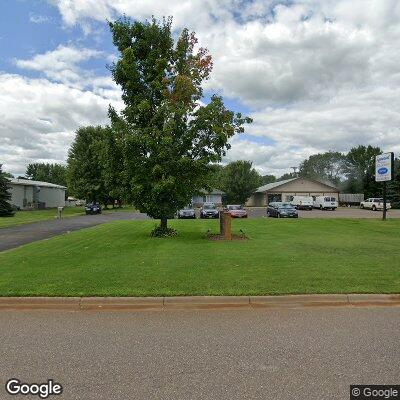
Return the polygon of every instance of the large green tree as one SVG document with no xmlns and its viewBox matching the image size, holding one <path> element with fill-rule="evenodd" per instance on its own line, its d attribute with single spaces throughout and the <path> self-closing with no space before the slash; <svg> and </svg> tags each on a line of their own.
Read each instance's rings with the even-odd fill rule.
<svg viewBox="0 0 400 400">
<path fill-rule="evenodd" d="M 247 200 L 262 183 L 262 176 L 252 167 L 252 163 L 249 161 L 244 161 L 240 160 L 228 164 L 224 169 L 221 189 L 225 192 L 227 203 L 244 204 Z"/>
<path fill-rule="evenodd" d="M 195 34 L 183 29 L 175 44 L 171 31 L 172 19 L 165 19 L 161 22 L 155 20 L 140 22 L 123 18 L 109 24 L 113 37 L 113 42 L 119 52 L 119 58 L 110 68 L 115 82 L 122 88 L 122 97 L 125 107 L 119 114 L 111 106 L 109 112 L 114 132 L 118 132 L 122 146 L 125 178 L 128 197 L 139 210 L 161 221 L 159 231 L 168 233 L 167 220 L 180 208 L 188 204 L 193 194 L 203 188 L 208 189 L 211 164 L 219 162 L 229 148 L 228 140 L 237 132 L 243 132 L 243 124 L 251 120 L 236 114 L 225 107 L 221 97 L 214 95 L 206 105 L 200 102 L 203 96 L 202 83 L 208 79 L 212 68 L 212 60 L 206 49 L 197 47 L 197 40 Z"/>
<path fill-rule="evenodd" d="M 10 187 L 9 183 L 9 179 L 7 178 L 5 172 L 4 174 L 2 170 L 2 166 L 0 163 L 0 217 L 9 217 L 14 215 L 14 213 L 12 207 L 10 203 L 11 198 L 11 194 L 9 191 Z"/>
<path fill-rule="evenodd" d="M 388 199 L 391 203 L 392 208 L 400 208 L 400 159 L 396 158 L 394 164 L 394 180 L 388 183 Z"/>
<path fill-rule="evenodd" d="M 47 182 L 60 185 L 66 186 L 66 166 L 60 164 L 40 163 L 34 163 L 28 165 L 26 171 L 26 178 L 34 180 Z"/>
<path fill-rule="evenodd" d="M 344 164 L 346 158 L 341 152 L 328 151 L 330 152 L 320 153 L 312 155 L 301 163 L 299 169 L 299 176 L 306 177 L 313 179 L 319 179 L 326 180 L 339 186 L 342 177 Z"/>
<path fill-rule="evenodd" d="M 375 182 L 375 160 L 376 156 L 382 153 L 381 149 L 377 147 L 361 145 L 353 148 L 347 153 L 343 169 L 347 179 L 345 186 L 345 191 L 356 193 L 364 193 L 365 197 L 371 197 L 380 195 L 383 186 L 379 183 Z"/>
<path fill-rule="evenodd" d="M 106 205 L 109 203 L 109 192 L 106 187 L 103 170 L 103 153 L 109 128 L 98 126 L 88 126 L 77 129 L 75 139 L 69 150 L 68 157 L 68 168 L 67 177 L 68 187 L 72 195 L 78 198 L 90 201 L 97 201 Z"/>
</svg>

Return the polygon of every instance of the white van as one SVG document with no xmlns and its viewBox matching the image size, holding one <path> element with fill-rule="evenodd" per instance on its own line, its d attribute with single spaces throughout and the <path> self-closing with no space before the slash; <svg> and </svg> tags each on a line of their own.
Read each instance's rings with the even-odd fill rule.
<svg viewBox="0 0 400 400">
<path fill-rule="evenodd" d="M 338 207 L 338 203 L 336 198 L 335 197 L 327 196 L 319 196 L 314 198 L 314 208 L 317 208 L 323 210 L 327 210 L 329 209 L 334 210 Z"/>
<path fill-rule="evenodd" d="M 293 196 L 290 202 L 290 204 L 296 208 L 297 209 L 301 209 L 312 210 L 313 208 L 313 198 L 308 196 Z"/>
</svg>

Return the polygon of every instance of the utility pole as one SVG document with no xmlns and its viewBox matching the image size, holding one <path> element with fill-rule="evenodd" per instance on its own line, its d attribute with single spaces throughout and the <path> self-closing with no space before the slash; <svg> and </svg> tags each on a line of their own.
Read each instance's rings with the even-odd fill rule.
<svg viewBox="0 0 400 400">
<path fill-rule="evenodd" d="M 290 168 L 293 169 L 293 173 L 297 176 L 297 172 L 298 168 L 297 166 L 294 166 Z"/>
</svg>

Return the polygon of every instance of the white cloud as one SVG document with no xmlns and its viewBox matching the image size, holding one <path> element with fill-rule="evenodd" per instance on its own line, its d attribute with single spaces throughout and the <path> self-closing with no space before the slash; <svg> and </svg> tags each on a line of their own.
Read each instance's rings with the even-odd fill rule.
<svg viewBox="0 0 400 400">
<path fill-rule="evenodd" d="M 81 85 L 87 79 L 88 72 L 79 68 L 79 64 L 90 59 L 104 56 L 101 51 L 85 48 L 81 48 L 71 45 L 67 46 L 63 45 L 59 45 L 55 50 L 50 50 L 43 54 L 36 54 L 33 58 L 25 60 L 19 59 L 15 60 L 16 66 L 22 69 L 27 69 L 41 72 L 48 78 L 65 83 Z"/>
<path fill-rule="evenodd" d="M 120 108 L 120 104 L 113 101 L 114 99 L 87 91 L 72 88 L 61 83 L 55 83 L 45 79 L 29 79 L 18 75 L 0 74 L 0 136 L 2 143 L 0 150 L 0 160 L 4 165 L 4 169 L 17 174 L 23 174 L 28 163 L 37 161 L 54 162 L 65 162 L 68 149 L 74 137 L 74 132 L 79 126 L 103 124 L 108 123 L 107 112 L 110 103 Z"/>
<path fill-rule="evenodd" d="M 31 13 L 29 17 L 30 22 L 37 24 L 40 24 L 48 22 L 52 19 L 51 18 L 45 15 L 40 15 Z"/>
<path fill-rule="evenodd" d="M 250 134 L 273 141 L 271 145 L 261 145 L 252 141 L 236 138 L 226 160 L 250 158 L 260 171 L 282 173 L 315 151 L 337 150 L 344 151 L 355 145 L 372 143 L 386 150 L 400 151 L 399 136 L 400 116 L 398 106 L 400 102 L 400 52 L 397 47 L 400 40 L 400 2 L 392 0 L 298 0 L 288 5 L 280 4 L 275 0 L 170 0 L 48 0 L 59 9 L 65 25 L 70 26 L 80 24 L 88 35 L 91 22 L 115 18 L 123 14 L 139 19 L 173 15 L 176 30 L 186 26 L 197 32 L 201 45 L 209 48 L 214 60 L 214 71 L 206 86 L 211 91 L 217 91 L 250 107 L 255 123 L 247 129 Z M 17 60 L 17 66 L 42 72 L 46 78 L 81 91 L 89 89 L 94 97 L 118 100 L 119 92 L 109 77 L 97 77 L 81 68 L 79 62 L 105 55 L 89 49 L 82 49 L 69 45 L 27 60 Z"/>
</svg>

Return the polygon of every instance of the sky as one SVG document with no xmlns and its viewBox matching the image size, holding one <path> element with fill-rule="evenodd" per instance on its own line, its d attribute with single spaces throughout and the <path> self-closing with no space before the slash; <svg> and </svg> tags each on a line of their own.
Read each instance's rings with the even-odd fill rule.
<svg viewBox="0 0 400 400">
<path fill-rule="evenodd" d="M 109 104 L 121 109 L 120 90 L 114 83 L 107 67 L 117 56 L 106 21 L 116 19 L 124 14 L 139 21 L 151 17 L 173 16 L 173 29 L 176 36 L 184 26 L 196 32 L 200 45 L 209 49 L 215 63 L 211 78 L 204 86 L 207 99 L 213 92 L 222 95 L 228 108 L 252 116 L 254 123 L 246 127 L 245 133 L 234 137 L 224 163 L 236 160 L 250 160 L 260 173 L 280 176 L 312 154 L 332 150 L 344 152 L 360 144 L 379 146 L 386 151 L 400 152 L 400 1 L 394 0 L 166 0 L 0 0 L 0 160 L 4 170 L 17 175 L 24 175 L 27 164 L 34 162 L 65 163 L 76 129 L 81 126 L 108 123 L 107 112 Z"/>
</svg>

